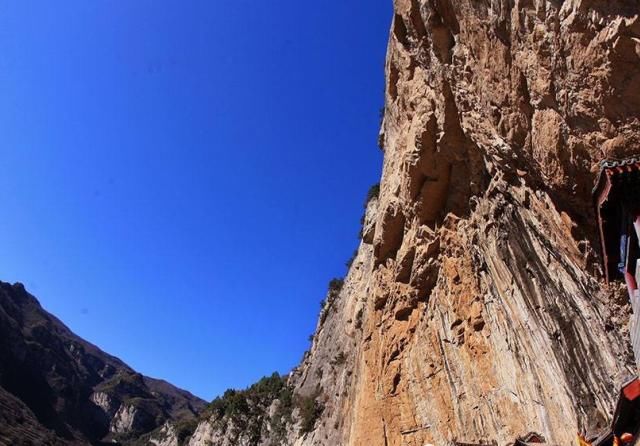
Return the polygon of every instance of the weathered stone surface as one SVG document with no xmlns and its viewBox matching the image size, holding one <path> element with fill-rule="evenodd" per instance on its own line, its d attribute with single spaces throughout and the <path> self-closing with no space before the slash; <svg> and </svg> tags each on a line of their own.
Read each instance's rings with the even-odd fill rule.
<svg viewBox="0 0 640 446">
<path fill-rule="evenodd" d="M 528 431 L 540 431 L 552 444 L 570 444 L 579 429 L 606 425 L 618 383 L 632 371 L 627 333 L 628 309 L 615 286 L 604 287 L 597 260 L 590 192 L 595 176 L 592 167 L 605 156 L 639 153 L 640 35 L 637 2 L 533 1 L 502 2 L 397 0 L 387 59 L 386 111 L 381 135 L 385 157 L 370 270 L 356 280 L 352 271 L 346 283 L 359 280 L 367 286 L 342 299 L 365 301 L 363 331 L 349 338 L 346 323 L 319 327 L 315 345 L 297 373 L 302 377 L 325 362 L 326 352 L 314 347 L 340 334 L 351 342 L 349 366 L 352 378 L 325 412 L 317 430 L 302 444 L 334 444 L 329 439 L 340 438 L 339 444 L 403 445 L 442 444 L 455 438 L 464 441 L 497 440 L 501 445 Z M 339 384 L 319 381 L 329 402 Z M 340 419 L 337 429 L 330 421 Z"/>
<path fill-rule="evenodd" d="M 166 422 L 159 430 L 160 431 L 154 433 L 149 440 L 149 444 L 155 446 L 181 446 L 177 433 L 174 427 L 170 422 Z"/>
<path fill-rule="evenodd" d="M 113 399 L 108 393 L 104 392 L 94 392 L 90 397 L 90 401 L 93 403 L 105 413 L 105 415 L 111 418 L 115 415 L 119 408 L 120 404 L 118 401 Z"/>
<path fill-rule="evenodd" d="M 590 192 L 595 178 L 594 165 L 604 157 L 640 153 L 640 83 L 640 5 L 635 1 L 598 2 L 529 0 L 482 2 L 467 0 L 396 0 L 387 60 L 386 110 L 381 135 L 385 156 L 380 195 L 367 229 L 375 218 L 375 235 L 365 238 L 334 311 L 318 326 L 312 350 L 290 379 L 299 390 L 321 387 L 325 410 L 311 435 L 291 439 L 297 444 L 442 445 L 453 439 L 464 441 L 496 440 L 501 446 L 530 431 L 541 432 L 551 444 L 571 444 L 577 431 L 607 424 L 618 384 L 633 371 L 627 332 L 629 309 L 619 288 L 604 286 L 596 252 L 597 245 Z M 347 353 L 347 362 L 326 374 L 327 362 L 338 349 Z M 350 323 L 361 310 L 360 330 Z"/>
<path fill-rule="evenodd" d="M 111 421 L 110 431 L 114 433 L 126 433 L 134 430 L 140 423 L 140 416 L 138 410 L 132 405 L 122 404 Z"/>
</svg>

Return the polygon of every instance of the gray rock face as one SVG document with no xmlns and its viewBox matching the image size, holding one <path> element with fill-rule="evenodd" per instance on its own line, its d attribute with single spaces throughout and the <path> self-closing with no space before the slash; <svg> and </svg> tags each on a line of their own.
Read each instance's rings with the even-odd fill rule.
<svg viewBox="0 0 640 446">
<path fill-rule="evenodd" d="M 99 408 L 100 408 L 107 417 L 111 418 L 115 415 L 119 408 L 119 403 L 115 400 L 108 394 L 104 392 L 94 392 L 90 398 L 91 402 L 95 404 Z"/>
<path fill-rule="evenodd" d="M 149 444 L 155 446 L 181 446 L 177 433 L 174 427 L 170 422 L 166 422 L 161 428 L 160 430 L 153 434 L 149 440 Z"/>
<path fill-rule="evenodd" d="M 213 422 L 206 421 L 200 423 L 190 440 L 188 444 L 190 446 L 203 446 L 209 444 L 213 444 L 223 446 L 228 446 L 232 439 L 231 435 L 225 435 L 225 433 L 216 429 Z M 232 424 L 229 428 L 233 429 Z"/>
<path fill-rule="evenodd" d="M 132 431 L 136 425 L 136 421 L 138 417 L 138 411 L 134 406 L 130 405 L 122 404 L 111 421 L 110 427 L 110 431 L 117 434 L 120 433 L 126 433 Z"/>
<path fill-rule="evenodd" d="M 110 432 L 117 434 L 126 434 L 132 432 L 144 432 L 145 425 L 149 420 L 149 416 L 144 412 L 140 410 L 134 404 L 121 404 L 110 424 Z"/>
</svg>

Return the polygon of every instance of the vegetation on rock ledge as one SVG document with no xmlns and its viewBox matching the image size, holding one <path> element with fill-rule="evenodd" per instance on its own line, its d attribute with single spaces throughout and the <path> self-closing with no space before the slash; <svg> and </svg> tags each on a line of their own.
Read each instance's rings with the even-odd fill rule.
<svg viewBox="0 0 640 446">
<path fill-rule="evenodd" d="M 317 388 L 313 394 L 307 396 L 294 393 L 293 389 L 287 382 L 287 377 L 274 372 L 271 376 L 265 377 L 245 390 L 228 389 L 222 396 L 215 399 L 210 403 L 201 415 L 201 420 L 212 422 L 214 427 L 229 434 L 237 440 L 241 435 L 251 444 L 261 444 L 268 437 L 272 444 L 285 444 L 287 433 L 298 421 L 302 432 L 306 433 L 312 431 L 316 421 L 322 412 L 323 406 L 320 401 L 321 389 Z M 297 408 L 297 416 L 293 415 Z"/>
</svg>

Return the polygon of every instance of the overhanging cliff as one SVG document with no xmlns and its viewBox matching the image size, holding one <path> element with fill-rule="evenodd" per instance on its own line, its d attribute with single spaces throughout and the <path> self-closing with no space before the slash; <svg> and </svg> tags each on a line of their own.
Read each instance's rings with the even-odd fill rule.
<svg viewBox="0 0 640 446">
<path fill-rule="evenodd" d="M 288 442 L 300 445 L 445 445 L 451 441 L 508 443 L 532 430 L 543 435 L 549 444 L 570 444 L 578 431 L 602 428 L 608 423 L 620 382 L 635 371 L 628 333 L 630 309 L 626 292 L 620 284 L 604 285 L 591 194 L 600 159 L 640 154 L 640 6 L 637 1 L 537 0 L 396 0 L 387 57 L 385 112 L 380 138 L 385 155 L 379 197 L 369 201 L 360 248 L 342 289 L 325 305 L 310 352 L 289 379 L 296 394 L 315 396 L 323 408 L 310 433 L 299 429 L 299 408 L 289 414 Z M 200 432 L 217 425 L 216 444 L 269 444 L 277 400 L 261 422 L 263 436 L 255 443 L 242 436 L 231 442 L 224 436 L 225 420 L 204 420 Z M 188 444 L 206 444 L 202 435 Z"/>
</svg>

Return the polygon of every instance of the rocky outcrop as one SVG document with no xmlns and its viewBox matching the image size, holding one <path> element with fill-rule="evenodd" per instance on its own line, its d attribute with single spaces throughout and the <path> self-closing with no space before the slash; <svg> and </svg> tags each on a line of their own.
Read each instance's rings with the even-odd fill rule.
<svg viewBox="0 0 640 446">
<path fill-rule="evenodd" d="M 600 268 L 591 193 L 600 159 L 640 153 L 640 6 L 637 1 L 543 0 L 488 1 L 460 0 L 396 0 L 387 57 L 385 113 L 380 138 L 385 154 L 379 198 L 370 201 L 364 221 L 363 241 L 341 290 L 327 299 L 310 350 L 288 381 L 296 393 L 315 397 L 323 409 L 310 432 L 303 433 L 294 417 L 286 441 L 298 445 L 444 445 L 454 440 L 465 442 L 497 441 L 501 446 L 530 431 L 540 432 L 550 444 L 571 445 L 577 431 L 602 428 L 609 420 L 618 384 L 634 370 L 627 328 L 630 311 L 625 293 L 618 285 L 605 286 Z M 263 436 L 252 444 L 269 444 Z M 227 444 L 222 436 L 212 444 Z"/>
<path fill-rule="evenodd" d="M 110 423 L 110 432 L 117 434 L 142 433 L 150 431 L 157 426 L 154 412 L 159 415 L 162 411 L 145 408 L 131 401 L 121 404 L 118 410 L 115 414 Z"/>
<path fill-rule="evenodd" d="M 180 440 L 176 431 L 175 427 L 170 422 L 166 422 L 159 430 L 158 432 L 153 434 L 150 439 L 148 444 L 155 446 L 180 446 Z"/>
<path fill-rule="evenodd" d="M 163 381 L 149 378 L 137 373 L 125 364 L 78 337 L 58 320 L 43 309 L 35 298 L 19 284 L 12 285 L 0 282 L 0 408 L 0 444 L 48 445 L 87 444 L 102 441 L 118 441 L 123 444 L 131 443 L 143 434 L 161 426 L 168 420 L 176 422 L 193 419 L 204 405 L 202 400 Z"/>
<path fill-rule="evenodd" d="M 120 405 L 118 401 L 112 398 L 108 393 L 99 391 L 101 392 L 94 392 L 90 397 L 90 401 L 102 411 L 108 418 L 113 418 L 119 409 Z"/>
</svg>

